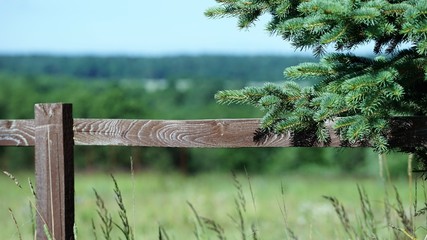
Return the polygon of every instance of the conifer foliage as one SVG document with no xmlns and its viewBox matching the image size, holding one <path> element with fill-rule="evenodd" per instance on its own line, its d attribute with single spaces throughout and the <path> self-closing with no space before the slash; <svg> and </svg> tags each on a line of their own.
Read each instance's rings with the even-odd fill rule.
<svg viewBox="0 0 427 240">
<path fill-rule="evenodd" d="M 373 145 L 378 152 L 385 152 L 390 150 L 386 137 L 389 130 L 389 119 L 393 116 L 427 116 L 427 0 L 338 0 L 334 1 L 326 0 L 216 0 L 219 5 L 206 11 L 207 17 L 237 17 L 239 28 L 247 28 L 255 24 L 260 15 L 268 14 L 272 18 L 267 25 L 267 30 L 292 43 L 295 48 L 300 50 L 311 49 L 316 57 L 321 57 L 318 63 L 305 63 L 285 69 L 284 74 L 287 81 L 281 85 L 267 83 L 262 87 L 249 87 L 239 90 L 226 90 L 218 92 L 215 97 L 221 103 L 235 103 L 250 104 L 265 110 L 265 115 L 254 140 L 262 140 L 265 136 L 287 132 L 302 132 L 311 131 L 315 133 L 317 142 L 329 142 L 329 135 L 324 124 L 329 120 L 336 119 L 334 128 L 343 139 L 351 143 L 368 143 Z M 354 49 L 368 43 L 374 43 L 372 51 L 374 57 L 363 57 L 351 53 Z M 304 78 L 319 78 L 321 83 L 310 87 L 301 87 L 295 80 Z M 426 156 L 426 149 L 419 147 L 404 150 L 418 153 L 419 157 Z M 336 49 L 328 53 L 327 49 Z M 420 162 L 427 163 L 427 158 Z"/>
</svg>

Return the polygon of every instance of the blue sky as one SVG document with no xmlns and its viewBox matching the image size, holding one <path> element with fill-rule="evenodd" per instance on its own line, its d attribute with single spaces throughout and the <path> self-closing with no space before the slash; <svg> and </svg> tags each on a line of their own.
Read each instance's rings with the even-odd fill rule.
<svg viewBox="0 0 427 240">
<path fill-rule="evenodd" d="M 216 5 L 215 0 L 183 0 L 179 1 L 169 0 L 61 0 L 0 0 L 0 53 L 28 53 L 114 55 L 118 54 L 135 55 L 209 54 L 214 53 L 245 54 L 295 54 L 295 50 L 277 36 L 272 36 L 264 29 L 267 18 L 261 20 L 257 26 L 248 30 L 238 30 L 235 19 L 209 19 L 203 14 L 206 9 Z"/>
</svg>

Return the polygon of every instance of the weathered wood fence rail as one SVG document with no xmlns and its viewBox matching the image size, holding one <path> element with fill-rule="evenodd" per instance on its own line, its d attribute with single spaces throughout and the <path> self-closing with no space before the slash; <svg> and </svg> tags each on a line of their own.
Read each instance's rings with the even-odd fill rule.
<svg viewBox="0 0 427 240">
<path fill-rule="evenodd" d="M 35 165 L 37 204 L 37 239 L 48 239 L 43 229 L 46 224 L 54 240 L 73 239 L 74 211 L 74 178 L 73 151 L 74 145 L 143 146 L 159 147 L 224 148 L 253 147 L 287 147 L 292 146 L 323 147 L 327 146 L 308 141 L 296 141 L 297 136 L 287 134 L 270 136 L 261 144 L 254 143 L 253 135 L 259 124 L 259 119 L 228 119 L 206 120 L 133 120 L 111 119 L 72 119 L 72 104 L 56 103 L 52 104 L 35 104 L 35 120 L 0 120 L 0 146 L 35 146 Z M 427 118 L 391 118 L 393 128 L 389 135 L 389 141 L 391 145 L 400 147 L 427 146 Z M 328 126 L 331 137 L 331 141 L 327 145 L 331 147 L 358 147 L 341 141 L 338 135 L 332 130 L 332 121 Z"/>
</svg>

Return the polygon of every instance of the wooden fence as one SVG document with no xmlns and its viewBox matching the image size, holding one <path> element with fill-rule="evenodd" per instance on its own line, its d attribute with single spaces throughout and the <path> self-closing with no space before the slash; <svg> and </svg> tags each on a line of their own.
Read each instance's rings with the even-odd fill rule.
<svg viewBox="0 0 427 240">
<path fill-rule="evenodd" d="M 254 133 L 259 125 L 259 119 L 227 119 L 205 120 L 134 120 L 112 119 L 74 119 L 72 115 L 72 104 L 55 103 L 51 104 L 36 104 L 34 108 L 35 112 L 35 119 L 29 120 L 0 120 L 0 146 L 35 146 L 35 158 L 37 225 L 37 239 L 47 239 L 43 229 L 46 224 L 54 240 L 74 239 L 73 233 L 74 217 L 74 176 L 73 153 L 74 145 L 119 146 L 143 146 L 193 148 L 228 148 L 251 147 L 287 147 L 291 146 L 324 147 L 326 144 L 319 144 L 314 141 L 304 141 L 308 136 L 302 136 L 303 140 L 291 134 L 274 135 L 267 137 L 262 144 L 256 144 L 253 140 Z M 393 128 L 388 137 L 389 142 L 393 146 L 407 147 L 420 146 L 427 146 L 427 118 L 394 118 L 390 120 Z M 356 144 L 352 145 L 341 141 L 338 135 L 332 129 L 333 122 L 329 122 L 327 127 L 331 135 L 331 141 L 326 145 L 332 147 L 354 147 L 361 146 Z"/>
</svg>

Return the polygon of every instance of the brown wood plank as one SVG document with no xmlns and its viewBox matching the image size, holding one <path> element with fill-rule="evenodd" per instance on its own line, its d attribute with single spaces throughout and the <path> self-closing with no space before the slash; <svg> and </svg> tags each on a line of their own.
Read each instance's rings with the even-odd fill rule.
<svg viewBox="0 0 427 240">
<path fill-rule="evenodd" d="M 37 239 L 48 239 L 44 231 L 44 226 L 47 226 L 53 239 L 74 239 L 73 231 L 74 219 L 74 180 L 73 157 L 73 129 L 72 109 L 70 104 L 35 104 L 35 168 L 36 180 L 37 208 L 38 212 L 36 224 L 37 224 Z"/>
<path fill-rule="evenodd" d="M 109 145 L 172 147 L 284 147 L 293 146 L 290 135 L 273 136 L 268 139 L 265 144 L 257 145 L 252 140 L 254 131 L 258 128 L 259 119 L 228 119 L 206 120 L 134 120 L 112 119 L 75 119 L 74 126 L 74 132 L 76 145 Z M 427 146 L 427 117 L 401 117 L 392 119 L 393 128 L 389 138 L 391 146 Z M 34 146 L 34 120 L 0 120 L 0 146 Z M 332 135 L 331 147 L 352 146 L 341 142 L 332 129 L 328 129 Z M 324 146 L 309 143 L 305 146 Z"/>
<path fill-rule="evenodd" d="M 325 145 L 314 142 L 306 141 L 300 136 L 292 137 L 289 133 L 281 135 L 270 136 L 264 143 L 258 145 L 253 142 L 254 131 L 259 127 L 259 119 L 228 119 L 206 120 L 135 120 L 113 119 L 74 119 L 74 125 L 75 145 L 82 145 L 138 146 L 173 147 L 233 148 L 240 147 L 287 147 L 291 146 L 324 147 Z M 416 146 L 427 146 L 427 118 L 423 117 L 398 117 L 392 119 L 391 122 L 393 129 L 390 133 L 389 138 L 391 146 L 409 147 Z M 333 122 L 328 122 L 327 125 L 331 138 L 331 142 L 326 145 L 330 147 L 357 147 L 361 144 L 351 144 L 341 141 L 339 137 L 332 128 Z"/>
<path fill-rule="evenodd" d="M 293 146 L 290 134 L 271 136 L 262 144 L 258 145 L 253 141 L 254 132 L 259 126 L 259 119 L 229 119 L 207 120 L 134 120 L 112 119 L 74 119 L 74 133 L 76 145 L 99 145 L 168 147 L 223 148 L 252 147 L 284 147 Z M 337 136 L 334 136 L 330 146 L 340 146 L 341 144 Z M 322 146 L 313 144 L 310 146 Z M 334 134 L 331 129 L 331 134 Z"/>
<path fill-rule="evenodd" d="M 35 137 L 34 128 L 34 120 L 0 120 L 0 146 L 34 146 Z"/>
</svg>

